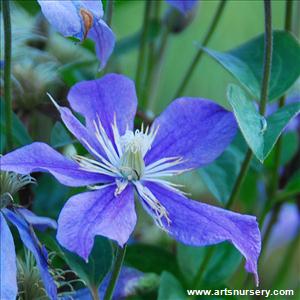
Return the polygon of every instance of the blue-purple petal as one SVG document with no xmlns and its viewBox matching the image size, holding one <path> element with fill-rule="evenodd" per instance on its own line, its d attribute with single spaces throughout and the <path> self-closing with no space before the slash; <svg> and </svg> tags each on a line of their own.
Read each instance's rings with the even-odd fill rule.
<svg viewBox="0 0 300 300">
<path fill-rule="evenodd" d="M 116 185 L 111 185 L 98 190 L 79 194 L 72 197 L 68 200 L 61 212 L 58 221 L 57 241 L 68 250 L 76 253 L 87 261 L 94 242 L 95 235 L 101 235 L 117 241 L 121 247 L 126 243 L 134 228 L 136 223 L 136 215 L 135 211 L 133 189 L 129 185 L 120 195 L 115 196 Z"/>
<path fill-rule="evenodd" d="M 16 210 L 23 216 L 25 220 L 35 228 L 41 231 L 43 231 L 47 229 L 48 228 L 56 229 L 57 228 L 57 224 L 56 221 L 52 220 L 51 218 L 45 217 L 41 217 L 34 214 L 34 213 L 27 209 L 23 208 L 17 208 Z"/>
<path fill-rule="evenodd" d="M 59 111 L 63 122 L 68 129 L 86 149 L 93 157 L 98 158 L 95 154 L 95 152 L 101 155 L 106 158 L 106 155 L 102 147 L 99 142 L 97 142 L 95 131 L 88 130 L 72 113 L 67 107 L 61 107 L 56 104 L 55 104 Z"/>
<path fill-rule="evenodd" d="M 153 143 L 152 147 L 145 157 L 146 165 L 164 157 L 181 157 L 186 161 L 175 168 L 177 169 L 196 168 L 210 163 L 216 159 L 226 148 L 235 136 L 237 129 L 237 125 L 233 114 L 217 104 L 205 99 L 191 98 L 180 98 L 173 101 L 161 115 L 155 119 L 153 126 L 158 127 L 159 125 L 158 133 Z"/>
<path fill-rule="evenodd" d="M 0 157 L 1 170 L 6 171 L 12 171 L 21 174 L 28 174 L 34 172 L 49 172 L 59 181 L 63 184 L 69 186 L 84 186 L 92 184 L 110 181 L 110 177 L 96 173 L 85 171 L 80 168 L 79 164 L 65 157 L 46 144 L 37 142 L 31 144 L 18 149 Z"/>
<path fill-rule="evenodd" d="M 103 20 L 100 19 L 95 21 L 93 26 L 90 30 L 87 36 L 93 40 L 94 40 L 95 44 L 96 54 L 100 61 L 100 70 L 104 68 L 109 58 L 113 51 L 115 43 L 115 37 L 113 32 L 110 28 Z"/>
<path fill-rule="evenodd" d="M 166 0 L 166 2 L 167 2 L 182 13 L 185 14 L 189 12 L 190 11 L 195 8 L 198 2 L 198 0 Z"/>
<path fill-rule="evenodd" d="M 77 35 L 82 31 L 82 27 L 81 20 L 76 7 L 72 1 L 58 1 L 54 0 L 52 1 L 38 0 L 38 2 L 44 15 L 52 26 L 60 33 L 65 36 L 73 36 Z"/>
<path fill-rule="evenodd" d="M 0 210 L 0 280 L 0 285 L 1 299 L 6 300 L 15 300 L 17 296 L 17 274 L 16 259 L 15 248 L 13 238 L 8 225 L 3 214 L 2 214 Z"/>
<path fill-rule="evenodd" d="M 23 243 L 34 256 L 36 260 L 37 265 L 39 269 L 41 278 L 43 282 L 47 294 L 51 300 L 57 300 L 57 288 L 48 268 L 48 255 L 46 249 L 42 246 L 39 243 L 36 236 L 22 216 L 17 213 L 14 213 L 7 209 L 5 209 L 5 214 L 8 219 L 17 229 L 19 233 L 21 239 Z"/>
<path fill-rule="evenodd" d="M 137 99 L 134 82 L 130 79 L 122 75 L 114 74 L 108 74 L 100 79 L 80 82 L 72 87 L 68 95 L 68 99 L 72 108 L 85 117 L 86 123 L 88 129 L 95 130 L 93 122 L 99 118 L 109 137 L 113 139 L 112 125 L 114 121 L 114 115 L 116 119 L 117 126 L 121 135 L 125 133 L 126 127 L 132 129 L 137 107 Z"/>
<path fill-rule="evenodd" d="M 204 246 L 211 245 L 227 241 L 231 242 L 241 253 L 245 257 L 246 261 L 245 267 L 247 271 L 253 273 L 257 284 L 258 284 L 257 263 L 261 248 L 261 237 L 258 225 L 255 217 L 236 213 L 216 207 L 188 199 L 183 196 L 173 192 L 155 183 L 146 183 L 146 185 L 166 209 L 170 220 L 169 224 L 163 219 L 164 226 L 169 235 L 178 241 L 188 245 L 199 246 Z"/>
</svg>

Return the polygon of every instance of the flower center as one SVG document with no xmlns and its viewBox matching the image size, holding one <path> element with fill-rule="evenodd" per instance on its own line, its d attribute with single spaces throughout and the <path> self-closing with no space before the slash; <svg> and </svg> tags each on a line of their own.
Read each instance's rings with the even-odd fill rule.
<svg viewBox="0 0 300 300">
<path fill-rule="evenodd" d="M 122 155 L 120 159 L 120 163 L 119 168 L 122 175 L 125 179 L 129 181 L 133 181 L 140 180 L 144 173 L 145 169 L 144 157 L 147 152 L 151 147 L 152 139 L 150 134 L 149 136 L 146 128 L 146 132 L 143 132 L 143 128 L 141 131 L 137 130 L 134 132 L 127 130 L 125 134 L 120 137 L 120 143 L 122 151 Z"/>
</svg>

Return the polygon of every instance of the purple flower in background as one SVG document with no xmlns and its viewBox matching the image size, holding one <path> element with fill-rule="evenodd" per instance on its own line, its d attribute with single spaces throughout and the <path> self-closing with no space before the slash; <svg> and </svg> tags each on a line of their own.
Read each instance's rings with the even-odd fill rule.
<svg viewBox="0 0 300 300">
<path fill-rule="evenodd" d="M 54 0 L 48 1 L 42 0 L 38 0 L 43 13 L 49 22 L 64 36 L 72 36 L 82 40 L 88 37 L 94 40 L 97 55 L 101 63 L 101 69 L 105 66 L 113 50 L 115 42 L 115 38 L 113 32 L 103 20 L 103 9 L 101 0 L 68 0 L 62 1 Z"/>
<path fill-rule="evenodd" d="M 189 98 L 185 97 L 174 100 L 168 107 L 154 122 L 150 128 L 133 129 L 133 122 L 137 107 L 137 101 L 134 83 L 123 75 L 109 74 L 100 79 L 78 83 L 72 87 L 68 95 L 68 99 L 72 108 L 85 117 L 85 126 L 79 122 L 68 108 L 59 106 L 54 102 L 66 126 L 88 151 L 91 156 L 87 157 L 76 155 L 73 160 L 67 159 L 44 143 L 34 143 L 12 152 L 0 158 L 3 170 L 13 170 L 23 174 L 39 171 L 49 172 L 63 184 L 70 186 L 88 186 L 93 190 L 70 197 L 59 215 L 57 239 L 65 247 L 87 260 L 92 248 L 95 235 L 102 235 L 114 240 L 121 246 L 126 243 L 134 229 L 137 220 L 134 202 L 134 191 L 138 196 L 141 204 L 161 228 L 176 240 L 189 245 L 200 246 L 212 245 L 225 241 L 233 243 L 246 259 L 246 270 L 255 274 L 258 283 L 257 262 L 260 252 L 261 240 L 256 218 L 252 216 L 243 215 L 188 199 L 175 183 L 169 182 L 168 178 L 210 163 L 220 155 L 236 135 L 237 125 L 232 113 L 225 110 L 217 104 L 205 99 Z"/>
<path fill-rule="evenodd" d="M 178 10 L 182 13 L 185 14 L 192 10 L 197 4 L 200 1 L 198 0 L 166 0 L 167 4 L 168 3 Z"/>
<path fill-rule="evenodd" d="M 286 203 L 281 207 L 279 215 L 276 223 L 272 228 L 271 236 L 267 245 L 267 253 L 269 254 L 280 247 L 283 247 L 296 237 L 297 234 L 299 234 L 300 226 L 300 213 L 298 208 L 296 204 L 292 203 Z M 268 224 L 272 215 L 268 214 L 265 221 L 263 226 L 262 233 L 264 235 Z"/>
<path fill-rule="evenodd" d="M 9 228 L 7 221 L 8 221 L 15 226 L 24 245 L 35 257 L 46 292 L 50 299 L 57 299 L 57 289 L 48 269 L 48 255 L 46 250 L 39 242 L 33 230 L 35 228 L 42 230 L 46 229 L 47 227 L 56 228 L 56 222 L 48 218 L 36 216 L 29 210 L 12 206 L 10 200 L 12 201 L 11 195 L 7 192 L 6 192 L 1 195 L 0 225 L 0 270 L 1 268 L 0 275 L 1 281 L 0 285 L 1 295 L 1 299 L 6 300 L 12 300 L 17 298 L 17 277 L 16 254 L 13 237 Z M 28 176 L 21 176 L 7 172 L 1 172 L 1 191 L 4 191 L 7 186 L 8 181 L 14 178 L 14 182 L 9 182 L 14 184 L 16 188 L 20 188 L 32 180 L 32 178 Z M 5 186 L 3 186 L 2 182 L 5 182 Z M 19 180 L 17 183 L 15 179 Z"/>
</svg>

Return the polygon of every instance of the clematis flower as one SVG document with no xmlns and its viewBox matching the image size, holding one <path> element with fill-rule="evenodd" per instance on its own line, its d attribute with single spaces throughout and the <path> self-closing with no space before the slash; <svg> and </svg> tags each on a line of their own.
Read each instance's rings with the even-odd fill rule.
<svg viewBox="0 0 300 300">
<path fill-rule="evenodd" d="M 67 37 L 70 36 L 80 39 L 81 41 L 87 38 L 91 38 L 95 43 L 96 53 L 101 63 L 100 68 L 104 68 L 113 50 L 115 42 L 114 34 L 107 24 L 103 20 L 103 8 L 101 0 L 67 0 L 63 1 L 55 0 L 48 1 L 42 0 L 37 0 L 43 13 L 47 19 L 62 35 Z"/>
<path fill-rule="evenodd" d="M 166 2 L 173 6 L 175 8 L 183 14 L 185 14 L 189 12 L 193 9 L 194 9 L 196 5 L 197 5 L 199 1 L 197 0 L 166 0 Z"/>
<path fill-rule="evenodd" d="M 9 172 L 1 172 L 1 192 L 4 192 L 1 196 L 0 227 L 0 232 L 1 236 L 0 243 L 0 275 L 1 281 L 0 285 L 1 293 L 1 299 L 6 300 L 15 300 L 17 296 L 17 277 L 16 256 L 14 242 L 7 221 L 14 225 L 18 231 L 21 239 L 24 245 L 35 257 L 46 292 L 50 299 L 56 299 L 57 291 L 56 286 L 49 272 L 47 259 L 48 255 L 45 247 L 40 244 L 33 230 L 35 228 L 42 230 L 46 229 L 47 227 L 56 228 L 56 222 L 48 218 L 37 216 L 27 209 L 18 207 L 12 205 L 12 195 L 25 185 L 29 183 L 33 182 L 33 178 L 29 176 L 22 176 Z"/>
<path fill-rule="evenodd" d="M 210 100 L 184 97 L 174 100 L 167 108 L 153 123 L 151 128 L 142 126 L 140 130 L 134 130 L 133 122 L 137 107 L 137 101 L 134 83 L 123 75 L 109 74 L 100 79 L 78 83 L 70 89 L 68 97 L 71 107 L 85 118 L 85 125 L 79 122 L 68 108 L 60 106 L 53 100 L 66 126 L 88 151 L 89 157 L 76 155 L 73 160 L 65 158 L 45 143 L 34 143 L 9 153 L 1 158 L 1 165 L 4 170 L 13 170 L 23 174 L 39 171 L 49 172 L 63 184 L 71 186 L 89 186 L 91 190 L 71 197 L 65 205 L 59 216 L 57 238 L 62 245 L 87 260 L 92 248 L 95 235 L 102 235 L 116 241 L 121 247 L 126 243 L 134 229 L 137 219 L 134 202 L 134 191 L 147 212 L 152 216 L 158 226 L 176 240 L 189 245 L 204 246 L 229 241 L 246 257 L 246 270 L 255 274 L 257 283 L 257 264 L 261 243 L 260 234 L 255 217 L 236 213 L 188 199 L 176 184 L 172 183 L 168 178 L 210 163 L 220 155 L 232 140 L 238 128 L 233 114 Z"/>
</svg>

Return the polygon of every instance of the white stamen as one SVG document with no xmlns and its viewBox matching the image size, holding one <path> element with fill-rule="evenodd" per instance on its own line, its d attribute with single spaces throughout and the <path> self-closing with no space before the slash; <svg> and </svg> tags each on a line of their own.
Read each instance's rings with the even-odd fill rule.
<svg viewBox="0 0 300 300">
<path fill-rule="evenodd" d="M 163 217 L 167 221 L 168 225 L 172 222 L 171 221 L 168 216 L 168 213 L 164 206 L 163 207 L 154 195 L 148 188 L 143 185 L 138 181 L 132 183 L 136 186 L 136 188 L 139 195 L 154 212 L 155 214 L 155 220 L 160 227 L 164 229 L 165 229 L 165 227 L 162 221 Z"/>
</svg>

